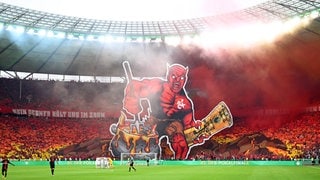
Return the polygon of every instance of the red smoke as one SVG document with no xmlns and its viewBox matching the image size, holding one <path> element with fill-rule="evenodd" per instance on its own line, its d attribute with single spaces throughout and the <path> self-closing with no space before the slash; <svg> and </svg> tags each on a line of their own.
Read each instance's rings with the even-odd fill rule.
<svg viewBox="0 0 320 180">
<path fill-rule="evenodd" d="M 311 104 L 319 104 L 320 100 L 319 90 L 320 88 L 320 52 L 317 50 L 320 44 L 320 41 L 308 42 L 301 42 L 291 37 L 287 37 L 271 45 L 258 46 L 250 49 L 235 50 L 231 48 L 217 50 L 209 55 L 202 49 L 198 47 L 192 49 L 189 47 L 185 52 L 183 48 L 173 54 L 173 58 L 179 63 L 189 66 L 189 79 L 186 88 L 195 105 L 196 117 L 203 117 L 220 101 L 225 101 L 231 110 L 236 114 L 254 109 L 288 109 L 293 110 L 299 108 L 303 108 Z"/>
</svg>

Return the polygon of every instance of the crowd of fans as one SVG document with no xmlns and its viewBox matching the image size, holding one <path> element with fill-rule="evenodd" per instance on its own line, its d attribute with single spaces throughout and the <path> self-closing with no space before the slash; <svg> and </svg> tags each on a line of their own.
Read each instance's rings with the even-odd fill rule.
<svg viewBox="0 0 320 180">
<path fill-rule="evenodd" d="M 236 121 L 232 127 L 223 131 L 212 137 L 213 140 L 221 144 L 231 142 L 246 135 L 257 134 L 262 134 L 271 140 L 278 140 L 284 143 L 286 150 L 275 154 L 267 153 L 262 153 L 246 155 L 229 152 L 224 154 L 213 151 L 200 151 L 195 154 L 193 158 L 198 159 L 234 159 L 241 160 L 245 159 L 262 160 L 282 160 L 305 159 L 319 159 L 320 155 L 320 129 L 316 127 L 320 127 L 320 112 L 309 112 L 307 113 L 302 113 L 292 116 L 286 116 L 281 118 L 288 118 L 279 126 L 275 126 L 272 120 L 276 120 L 278 117 L 268 118 L 269 123 L 262 123 L 263 126 L 256 125 L 254 126 L 250 125 L 251 122 L 244 119 Z M 253 149 L 257 145 L 253 140 L 251 143 Z"/>
<path fill-rule="evenodd" d="M 122 96 L 118 88 L 123 88 L 122 85 L 116 85 L 114 89 L 109 85 L 98 83 L 57 82 L 53 81 L 31 81 L 19 83 L 22 80 L 8 79 L 0 79 L 0 118 L 0 156 L 6 156 L 17 159 L 45 159 L 62 148 L 75 144 L 87 141 L 98 137 L 109 140 L 112 138 L 109 128 L 111 124 L 117 122 L 118 115 L 102 118 L 63 118 L 43 117 L 19 116 L 7 113 L 6 108 L 33 108 L 75 110 L 114 111 L 119 111 L 121 104 L 116 104 L 122 100 Z M 284 117 L 288 119 L 279 125 L 273 125 L 265 126 L 253 125 L 245 119 L 235 121 L 232 127 L 221 132 L 212 137 L 213 141 L 223 144 L 232 141 L 245 135 L 252 134 L 258 132 L 263 133 L 267 138 L 278 139 L 284 143 L 287 149 L 285 153 L 280 156 L 273 157 L 263 154 L 258 154 L 251 156 L 230 154 L 226 156 L 211 150 L 205 151 L 202 150 L 192 154 L 192 158 L 199 159 L 304 159 L 319 159 L 320 149 L 320 112 L 316 111 L 311 113 L 298 114 L 294 116 Z M 162 157 L 166 159 L 172 157 L 172 152 L 164 144 Z M 102 147 L 101 151 L 107 150 Z M 68 159 L 72 157 L 62 157 Z M 80 158 L 75 156 L 73 159 Z M 85 156 L 92 158 L 96 157 Z"/>
<path fill-rule="evenodd" d="M 0 78 L 0 133 L 1 137 L 0 146 L 0 157 L 7 156 L 17 159 L 45 159 L 62 148 L 98 137 L 106 139 L 112 139 L 109 129 L 110 125 L 117 121 L 117 113 L 112 113 L 120 110 L 118 102 L 122 95 L 119 91 L 121 84 L 113 84 L 112 86 L 102 83 L 89 83 L 71 82 L 49 81 L 8 79 Z M 22 115 L 12 114 L 12 109 L 20 109 L 18 108 L 39 110 L 82 111 L 107 111 L 108 117 L 96 118 L 67 118 L 61 117 L 57 118 L 53 117 L 35 117 L 27 115 Z M 68 158 L 75 159 L 80 157 L 70 157 Z"/>
<path fill-rule="evenodd" d="M 99 137 L 111 140 L 112 136 L 109 130 L 110 125 L 116 121 L 113 119 L 80 119 L 50 118 L 19 117 L 5 115 L 7 116 L 0 116 L 0 134 L 1 138 L 0 145 L 0 156 L 9 156 L 10 158 L 21 159 L 45 159 L 62 148 L 75 144 L 87 141 Z"/>
</svg>

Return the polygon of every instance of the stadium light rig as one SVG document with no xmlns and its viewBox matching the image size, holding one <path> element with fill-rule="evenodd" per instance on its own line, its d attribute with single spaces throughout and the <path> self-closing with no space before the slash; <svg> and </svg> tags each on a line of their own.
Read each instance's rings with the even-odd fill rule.
<svg viewBox="0 0 320 180">
<path fill-rule="evenodd" d="M 48 31 L 47 34 L 48 37 L 52 37 L 65 38 L 66 34 L 67 33 L 62 32 Z"/>
<path fill-rule="evenodd" d="M 310 24 L 315 18 L 319 17 L 319 13 L 320 12 L 316 11 L 305 14 L 302 16 L 296 16 L 286 20 L 276 20 L 268 22 L 254 22 L 250 24 L 244 24 L 233 27 L 232 28 L 210 29 L 202 32 L 196 42 L 198 44 L 208 47 L 212 46 L 231 45 L 241 45 L 239 46 L 247 45 L 264 42 L 272 42 L 278 37 L 282 35 L 290 33 L 294 33 L 298 29 L 304 27 Z"/>
<path fill-rule="evenodd" d="M 10 25 L 10 24 L 4 27 L 6 27 L 6 30 L 21 34 L 22 33 L 26 32 L 25 31 L 25 27 L 16 25 Z"/>
<path fill-rule="evenodd" d="M 119 36 L 106 33 L 96 34 L 91 34 L 71 32 L 57 32 L 53 30 L 44 29 L 38 28 L 26 27 L 14 24 L 0 23 L 0 29 L 5 30 L 12 31 L 16 33 L 26 33 L 43 36 L 64 38 L 71 39 L 87 40 L 91 41 L 95 40 L 103 42 L 117 42 L 121 43 L 126 42 L 149 43 L 161 42 L 169 45 L 176 46 L 180 44 L 205 43 L 203 44 L 209 43 L 207 41 L 213 41 L 216 43 L 224 43 L 227 41 L 231 42 L 237 40 L 236 43 L 242 39 L 249 40 L 256 40 L 260 37 L 266 41 L 270 41 L 278 35 L 295 30 L 298 27 L 302 27 L 309 24 L 313 20 L 320 16 L 320 9 L 316 9 L 299 15 L 286 20 L 287 21 L 279 20 L 275 20 L 269 24 L 265 23 L 256 23 L 256 26 L 252 23 L 248 25 L 243 25 L 242 27 L 229 29 L 223 29 L 219 30 L 215 29 L 204 30 L 194 35 L 161 35 L 161 37 L 156 36 L 152 36 L 139 35 L 135 36 L 126 34 L 127 35 L 119 35 Z M 248 34 L 245 38 L 242 33 L 248 32 L 249 31 L 253 32 Z M 274 31 L 278 28 L 278 32 Z M 261 34 L 267 35 L 263 37 Z M 269 29 L 268 32 L 264 30 Z"/>
</svg>

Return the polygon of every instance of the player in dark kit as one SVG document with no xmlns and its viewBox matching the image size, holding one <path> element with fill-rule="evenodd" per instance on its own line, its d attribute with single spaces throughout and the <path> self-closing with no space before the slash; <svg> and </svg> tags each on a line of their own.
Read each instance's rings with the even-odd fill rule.
<svg viewBox="0 0 320 180">
<path fill-rule="evenodd" d="M 136 171 L 135 167 L 134 166 L 134 160 L 132 156 L 129 158 L 129 171 L 130 173 L 132 168 L 134 171 Z"/>
<path fill-rule="evenodd" d="M 2 175 L 5 180 L 7 176 L 8 166 L 10 164 L 14 166 L 16 166 L 12 163 L 5 157 L 1 162 L 2 164 Z"/>
<path fill-rule="evenodd" d="M 55 166 L 55 162 L 56 158 L 55 156 L 51 156 L 49 160 L 50 167 L 52 176 L 54 175 Z"/>
<path fill-rule="evenodd" d="M 147 166 L 149 166 L 150 158 L 148 156 L 146 160 Z"/>
</svg>

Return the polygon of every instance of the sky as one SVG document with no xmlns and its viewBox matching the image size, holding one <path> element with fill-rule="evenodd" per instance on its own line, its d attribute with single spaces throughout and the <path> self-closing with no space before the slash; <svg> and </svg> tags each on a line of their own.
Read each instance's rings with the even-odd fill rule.
<svg viewBox="0 0 320 180">
<path fill-rule="evenodd" d="M 268 0 L 92 0 L 88 1 L 82 0 L 0 0 L 0 2 L 19 6 L 36 10 L 48 12 L 57 14 L 87 18 L 92 19 L 110 20 L 133 21 L 146 21 L 173 20 L 186 19 L 209 16 L 243 9 L 266 1 Z"/>
</svg>

